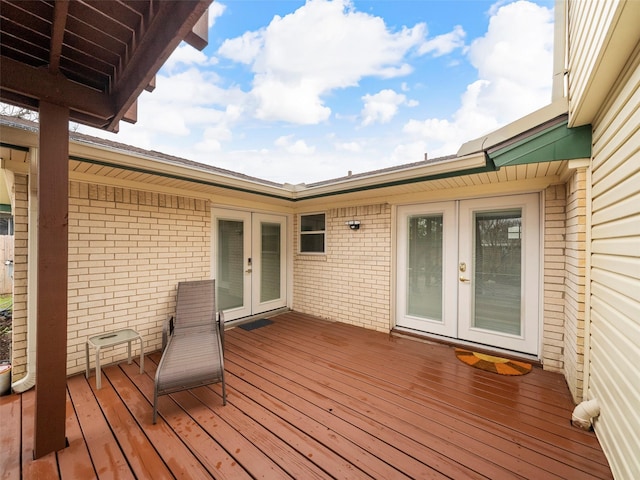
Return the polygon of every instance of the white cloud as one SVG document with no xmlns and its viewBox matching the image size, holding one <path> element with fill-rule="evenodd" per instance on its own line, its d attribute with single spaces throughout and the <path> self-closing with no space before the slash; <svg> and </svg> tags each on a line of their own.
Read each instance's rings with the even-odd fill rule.
<svg viewBox="0 0 640 480">
<path fill-rule="evenodd" d="M 470 62 L 478 72 L 460 96 L 458 92 L 441 103 L 454 103 L 455 113 L 438 115 L 426 113 L 409 120 L 399 120 L 408 107 L 417 106 L 415 99 L 427 89 L 428 70 L 421 85 L 415 75 L 400 79 L 413 68 L 409 63 L 420 52 L 436 56 L 460 47 L 464 31 L 455 27 L 450 33 L 427 40 L 425 23 L 392 31 L 381 18 L 355 11 L 350 1 L 311 0 L 290 15 L 275 17 L 269 25 L 224 42 L 216 54 L 238 63 L 232 68 L 208 68 L 216 60 L 190 47 L 177 50 L 157 77 L 156 91 L 140 96 L 139 122 L 133 126 L 122 122 L 117 137 L 92 130 L 91 134 L 276 181 L 309 183 L 346 174 L 349 169 L 356 173 L 422 160 L 426 151 L 430 158 L 455 153 L 461 144 L 547 104 L 550 100 L 553 16 L 550 10 L 522 1 L 494 7 L 486 34 L 470 42 L 463 61 Z M 283 135 L 276 122 L 267 125 L 259 119 L 311 125 L 321 123 L 313 141 L 302 135 L 310 128 L 297 130 L 295 135 Z M 365 95 L 359 90 L 338 91 L 364 82 L 373 94 Z M 252 91 L 243 91 L 236 82 L 246 81 L 247 70 L 252 77 Z M 358 92 L 333 113 L 333 101 L 343 100 L 351 92 Z M 228 73 L 234 69 L 242 71 L 241 78 Z M 361 137 L 363 131 L 374 132 L 370 137 Z M 403 131 L 397 131 L 396 123 L 404 123 Z M 374 82 L 389 77 L 393 82 Z M 363 102 L 361 109 L 356 102 L 359 97 Z M 425 54 L 419 61 L 430 61 Z M 332 137 L 327 131 L 340 132 Z M 357 139 L 352 130 L 359 130 Z"/>
<path fill-rule="evenodd" d="M 218 152 L 222 150 L 222 143 L 214 138 L 208 138 L 204 137 L 202 141 L 199 142 L 194 145 L 194 149 L 199 152 L 201 152 L 205 154 Z"/>
<path fill-rule="evenodd" d="M 279 137 L 273 144 L 291 154 L 298 155 L 310 155 L 315 153 L 316 147 L 308 146 L 305 141 L 301 140 L 294 140 L 293 135 L 288 135 Z"/>
<path fill-rule="evenodd" d="M 502 6 L 491 19 L 487 34 L 471 43 L 469 57 L 472 63 L 478 70 L 479 78 L 489 81 L 478 98 L 478 107 L 484 111 L 492 111 L 500 124 L 506 123 L 550 102 L 551 94 L 552 64 L 553 50 L 553 14 L 551 10 L 523 1 Z"/>
<path fill-rule="evenodd" d="M 162 67 L 164 71 L 173 72 L 179 67 L 197 65 L 203 66 L 217 63 L 214 59 L 210 59 L 202 52 L 185 43 L 181 43 L 173 52 Z"/>
<path fill-rule="evenodd" d="M 250 64 L 255 75 L 251 94 L 257 103 L 256 116 L 265 120 L 280 120 L 303 124 L 317 124 L 329 118 L 331 111 L 322 98 L 333 90 L 357 85 L 361 79 L 368 76 L 390 78 L 406 75 L 413 70 L 405 61 L 406 52 L 423 42 L 426 26 L 421 24 L 395 32 L 389 31 L 381 18 L 355 11 L 349 0 L 310 0 L 294 12 L 283 17 L 275 16 L 269 25 L 261 30 L 246 33 L 240 37 L 226 41 L 218 51 L 219 55 L 240 62 Z"/>
<path fill-rule="evenodd" d="M 217 1 L 214 2 L 208 7 L 208 28 L 211 28 L 215 23 L 217 18 L 221 16 L 224 12 L 226 10 L 226 6 Z"/>
<path fill-rule="evenodd" d="M 253 63 L 264 47 L 264 30 L 245 32 L 242 36 L 225 40 L 218 50 L 219 55 L 240 63 L 247 64 Z"/>
<path fill-rule="evenodd" d="M 397 93 L 390 89 L 385 89 L 373 95 L 368 94 L 362 97 L 364 104 L 361 114 L 363 120 L 362 125 L 366 126 L 375 123 L 387 123 L 397 114 L 399 107 L 404 104 L 415 106 L 415 102 L 408 102 L 405 95 Z"/>
<path fill-rule="evenodd" d="M 430 158 L 455 153 L 462 143 L 482 135 L 548 104 L 551 98 L 551 85 L 553 46 L 553 11 L 523 0 L 493 8 L 487 33 L 470 44 L 467 54 L 472 64 L 478 71 L 478 80 L 470 84 L 461 98 L 461 105 L 450 119 L 428 118 L 424 120 L 412 119 L 406 123 L 403 130 L 410 138 L 426 140 Z"/>
<path fill-rule="evenodd" d="M 427 148 L 427 142 L 421 141 L 416 141 L 396 146 L 391 153 L 390 158 L 390 162 L 394 165 L 398 165 L 416 162 L 424 159 L 424 155 Z"/>
<path fill-rule="evenodd" d="M 423 55 L 423 54 L 432 53 L 436 57 L 450 53 L 455 49 L 464 47 L 464 40 L 466 33 L 460 25 L 456 25 L 453 31 L 435 37 L 423 43 L 418 50 L 418 54 Z"/>
<path fill-rule="evenodd" d="M 334 143 L 335 149 L 339 151 L 343 151 L 355 153 L 363 152 L 363 147 L 360 142 L 353 141 L 351 142 L 340 142 Z"/>
</svg>

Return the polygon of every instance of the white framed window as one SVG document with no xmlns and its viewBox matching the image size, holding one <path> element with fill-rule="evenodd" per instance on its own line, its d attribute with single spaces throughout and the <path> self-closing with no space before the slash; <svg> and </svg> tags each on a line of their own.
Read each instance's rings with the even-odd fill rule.
<svg viewBox="0 0 640 480">
<path fill-rule="evenodd" d="M 300 253 L 325 253 L 326 219 L 325 213 L 314 213 L 310 214 L 301 214 L 299 219 L 300 231 Z"/>
</svg>

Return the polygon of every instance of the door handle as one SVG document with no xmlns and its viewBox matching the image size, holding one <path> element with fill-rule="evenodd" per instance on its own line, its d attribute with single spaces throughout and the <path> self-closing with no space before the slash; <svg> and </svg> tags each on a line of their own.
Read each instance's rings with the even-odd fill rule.
<svg viewBox="0 0 640 480">
<path fill-rule="evenodd" d="M 244 271 L 247 273 L 251 273 L 252 271 L 252 269 L 250 268 Z"/>
<path fill-rule="evenodd" d="M 460 276 L 459 279 L 461 282 L 470 282 L 470 279 L 466 278 L 462 276 Z"/>
</svg>

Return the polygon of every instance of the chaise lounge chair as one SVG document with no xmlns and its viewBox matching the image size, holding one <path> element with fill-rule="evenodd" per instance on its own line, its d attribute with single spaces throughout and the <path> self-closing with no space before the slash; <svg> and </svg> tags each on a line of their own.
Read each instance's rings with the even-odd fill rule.
<svg viewBox="0 0 640 480">
<path fill-rule="evenodd" d="M 153 414 L 153 423 L 156 424 L 158 396 L 213 383 L 221 382 L 223 405 L 226 405 L 226 398 L 224 374 L 223 349 L 224 321 L 222 311 L 217 318 L 215 298 L 215 280 L 182 282 L 178 283 L 175 322 L 172 316 L 163 332 L 163 354 L 157 369 L 155 379 Z"/>
</svg>

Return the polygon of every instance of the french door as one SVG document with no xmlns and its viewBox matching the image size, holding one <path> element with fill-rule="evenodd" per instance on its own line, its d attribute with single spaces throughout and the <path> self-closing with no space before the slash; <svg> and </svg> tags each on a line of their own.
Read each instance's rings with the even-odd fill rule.
<svg viewBox="0 0 640 480">
<path fill-rule="evenodd" d="M 212 247 L 213 271 L 215 272 L 218 308 L 225 311 L 225 321 L 241 318 L 286 306 L 286 216 L 222 209 L 212 209 L 213 236 Z"/>
<path fill-rule="evenodd" d="M 540 237 L 539 201 L 537 194 L 511 196 L 404 206 L 398 209 L 398 281 L 397 322 L 398 326 L 495 347 L 531 354 L 538 354 L 539 316 L 539 271 Z"/>
</svg>

